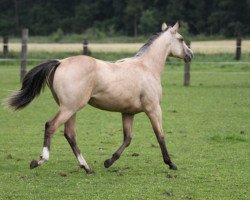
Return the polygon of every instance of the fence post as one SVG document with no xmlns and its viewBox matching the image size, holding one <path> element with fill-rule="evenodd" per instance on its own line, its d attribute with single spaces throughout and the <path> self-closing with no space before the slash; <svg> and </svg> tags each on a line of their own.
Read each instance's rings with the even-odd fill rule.
<svg viewBox="0 0 250 200">
<path fill-rule="evenodd" d="M 21 56 L 21 62 L 20 77 L 20 81 L 22 81 L 27 71 L 26 69 L 27 61 L 27 49 L 28 33 L 28 29 L 22 29 L 22 41 Z"/>
<path fill-rule="evenodd" d="M 239 36 L 236 41 L 236 60 L 240 60 L 241 56 L 241 39 Z"/>
<path fill-rule="evenodd" d="M 9 37 L 5 36 L 3 38 L 3 58 L 7 58 L 8 56 L 8 38 Z"/>
<path fill-rule="evenodd" d="M 189 86 L 190 82 L 190 62 L 186 63 L 185 62 L 184 69 L 184 86 Z M 188 41 L 186 43 L 189 48 L 190 48 L 191 43 L 192 42 Z"/>
<path fill-rule="evenodd" d="M 88 55 L 88 42 L 85 38 L 84 40 L 83 45 L 83 55 Z"/>
</svg>

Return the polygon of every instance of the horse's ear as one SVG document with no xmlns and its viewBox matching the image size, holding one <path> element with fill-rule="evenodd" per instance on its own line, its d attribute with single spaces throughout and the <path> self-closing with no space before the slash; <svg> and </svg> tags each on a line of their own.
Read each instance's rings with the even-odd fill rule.
<svg viewBox="0 0 250 200">
<path fill-rule="evenodd" d="M 174 31 L 172 32 L 177 32 L 179 28 L 179 22 L 177 21 L 175 25 L 174 25 L 172 29 Z"/>
<path fill-rule="evenodd" d="M 164 22 L 162 25 L 161 29 L 162 29 L 163 32 L 166 28 L 167 30 L 167 24 Z"/>
</svg>

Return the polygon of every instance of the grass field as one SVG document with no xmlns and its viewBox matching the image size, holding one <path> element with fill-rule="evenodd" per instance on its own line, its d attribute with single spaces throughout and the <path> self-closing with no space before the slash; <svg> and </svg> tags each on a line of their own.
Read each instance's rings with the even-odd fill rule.
<svg viewBox="0 0 250 200">
<path fill-rule="evenodd" d="M 164 165 L 156 139 L 152 131 L 149 121 L 144 114 L 138 114 L 135 118 L 132 143 L 117 162 L 109 169 L 104 168 L 103 161 L 111 156 L 121 143 L 122 139 L 120 114 L 101 111 L 88 106 L 79 113 L 77 121 L 78 143 L 89 164 L 96 173 L 90 176 L 77 167 L 77 163 L 69 146 L 63 136 L 63 128 L 59 129 L 52 139 L 51 160 L 39 168 L 29 170 L 29 162 L 40 155 L 42 148 L 44 124 L 56 112 L 57 108 L 48 89 L 26 109 L 17 113 L 12 113 L 0 107 L 0 136 L 0 199 L 127 199 L 216 199 L 249 199 L 250 193 L 250 150 L 249 145 L 250 121 L 250 67 L 248 63 L 243 64 L 225 63 L 218 64 L 204 63 L 200 61 L 233 61 L 232 57 L 219 55 L 216 57 L 196 56 L 191 67 L 191 87 L 183 87 L 183 63 L 179 61 L 167 65 L 162 79 L 163 91 L 163 99 L 162 103 L 164 127 L 168 148 L 173 160 L 178 167 L 178 171 L 171 171 Z M 10 90 L 19 89 L 19 62 L 0 62 L 0 100 L 8 95 Z M 97 54 L 101 59 L 114 60 L 118 59 L 120 55 L 106 54 Z M 28 64 L 32 68 L 38 61 L 33 61 Z"/>
</svg>

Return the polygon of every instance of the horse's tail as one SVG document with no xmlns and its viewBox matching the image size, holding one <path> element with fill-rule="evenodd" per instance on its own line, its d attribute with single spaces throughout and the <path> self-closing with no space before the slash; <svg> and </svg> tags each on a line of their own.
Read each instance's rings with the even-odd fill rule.
<svg viewBox="0 0 250 200">
<path fill-rule="evenodd" d="M 19 110 L 23 108 L 29 104 L 32 100 L 40 94 L 42 89 L 44 89 L 46 81 L 48 83 L 49 78 L 53 73 L 56 69 L 60 62 L 59 60 L 52 60 L 43 63 L 35 67 L 28 72 L 23 79 L 21 89 L 5 100 L 4 104 L 8 107 L 15 111 Z"/>
</svg>

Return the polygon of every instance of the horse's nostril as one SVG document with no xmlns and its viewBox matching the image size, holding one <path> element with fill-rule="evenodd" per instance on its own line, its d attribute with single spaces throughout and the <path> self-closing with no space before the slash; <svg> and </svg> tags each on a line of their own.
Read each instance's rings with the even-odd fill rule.
<svg viewBox="0 0 250 200">
<path fill-rule="evenodd" d="M 192 54 L 186 54 L 184 58 L 184 62 L 186 63 L 190 62 L 192 58 Z"/>
</svg>

